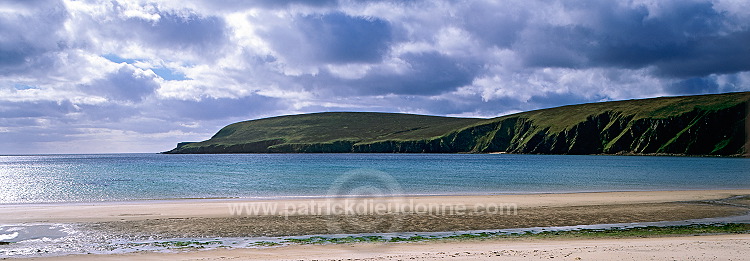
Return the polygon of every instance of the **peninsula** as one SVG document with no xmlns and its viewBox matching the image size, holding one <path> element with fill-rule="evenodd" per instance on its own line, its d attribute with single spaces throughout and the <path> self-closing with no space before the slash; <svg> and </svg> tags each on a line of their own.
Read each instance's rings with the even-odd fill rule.
<svg viewBox="0 0 750 261">
<path fill-rule="evenodd" d="M 174 154 L 197 153 L 518 153 L 541 154 L 604 154 L 740 156 L 746 154 L 746 120 L 750 92 L 689 96 L 667 97 L 594 103 L 558 107 L 518 113 L 490 119 L 445 117 L 390 113 L 356 112 L 331 112 L 284 116 L 239 122 L 226 126 L 207 141 L 179 143 L 178 147 L 163 153 Z"/>
</svg>

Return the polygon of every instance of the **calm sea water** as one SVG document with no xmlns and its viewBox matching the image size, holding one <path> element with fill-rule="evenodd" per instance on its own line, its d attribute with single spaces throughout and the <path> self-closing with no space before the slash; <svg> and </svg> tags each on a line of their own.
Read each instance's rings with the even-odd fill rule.
<svg viewBox="0 0 750 261">
<path fill-rule="evenodd" d="M 0 203 L 77 202 L 193 198 L 323 196 L 347 183 L 348 193 L 375 194 L 381 192 L 412 194 L 468 194 L 653 190 L 716 189 L 750 189 L 750 159 L 730 158 L 661 157 L 476 154 L 253 154 L 207 155 L 113 154 L 97 155 L 58 155 L 0 156 Z"/>
</svg>

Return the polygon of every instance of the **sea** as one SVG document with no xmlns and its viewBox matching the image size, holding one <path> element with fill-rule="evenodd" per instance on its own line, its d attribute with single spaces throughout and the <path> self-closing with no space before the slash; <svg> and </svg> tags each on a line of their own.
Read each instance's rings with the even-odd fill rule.
<svg viewBox="0 0 750 261">
<path fill-rule="evenodd" d="M 0 204 L 123 201 L 165 199 L 268 198 L 333 196 L 363 194 L 368 195 L 434 195 L 586 192 L 670 190 L 750 189 L 750 158 L 564 155 L 472 154 L 195 154 L 179 155 L 157 154 L 92 154 L 88 155 L 38 155 L 0 156 Z"/>
<path fill-rule="evenodd" d="M 352 196 L 449 195 L 473 195 L 629 191 L 732 189 L 750 189 L 750 158 L 575 155 L 459 154 L 203 154 L 181 155 L 153 154 L 92 154 L 88 155 L 0 155 L 0 207 L 45 206 L 51 204 L 69 204 L 155 200 L 265 199 Z M 195 249 L 254 247 L 289 244 L 291 237 L 203 238 L 125 238 L 91 230 L 80 224 L 70 223 L 37 223 L 7 224 L 0 222 L 0 258 L 55 256 L 75 254 L 105 254 L 150 251 L 168 252 Z M 750 213 L 742 216 L 696 220 L 513 229 L 498 230 L 376 234 L 363 236 L 378 236 L 387 239 L 397 237 L 448 237 L 467 234 L 496 233 L 533 233 L 544 231 L 726 223 L 750 223 Z M 304 239 L 362 236 L 364 235 L 310 235 L 298 237 Z"/>
</svg>

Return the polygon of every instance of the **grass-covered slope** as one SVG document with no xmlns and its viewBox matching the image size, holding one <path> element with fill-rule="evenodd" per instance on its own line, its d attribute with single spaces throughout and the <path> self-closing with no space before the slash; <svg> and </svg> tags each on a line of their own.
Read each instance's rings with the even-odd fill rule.
<svg viewBox="0 0 750 261">
<path fill-rule="evenodd" d="M 730 155 L 745 154 L 745 118 L 750 92 L 713 95 L 670 97 L 574 105 L 526 112 L 490 119 L 472 119 L 384 113 L 324 113 L 284 116 L 236 123 L 225 127 L 210 139 L 199 143 L 182 144 L 167 153 L 264 153 L 287 152 L 373 152 L 446 153 L 469 152 L 484 153 L 493 152 L 556 154 L 647 154 Z"/>
<path fill-rule="evenodd" d="M 746 141 L 745 122 L 750 92 L 725 94 L 671 97 L 574 105 L 521 113 L 498 118 L 487 124 L 500 131 L 490 134 L 484 143 L 477 144 L 473 151 L 503 151 L 519 153 L 570 154 L 655 154 L 714 155 L 724 155 L 745 154 L 744 145 Z"/>
<path fill-rule="evenodd" d="M 415 140 L 438 137 L 455 130 L 482 121 L 483 119 L 445 117 L 389 113 L 355 112 L 329 112 L 275 117 L 234 123 L 223 128 L 210 139 L 199 143 L 187 144 L 169 152 L 178 153 L 239 153 L 246 152 L 250 153 L 267 152 L 351 152 L 351 144 L 389 140 Z"/>
</svg>

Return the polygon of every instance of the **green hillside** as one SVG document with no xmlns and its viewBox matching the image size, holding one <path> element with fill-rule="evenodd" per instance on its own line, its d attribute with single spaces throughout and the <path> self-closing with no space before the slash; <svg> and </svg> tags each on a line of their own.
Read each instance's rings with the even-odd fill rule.
<svg viewBox="0 0 750 261">
<path fill-rule="evenodd" d="M 475 152 L 501 151 L 515 153 L 564 154 L 660 154 L 707 155 L 729 155 L 744 154 L 745 134 L 745 123 L 750 92 L 691 96 L 667 97 L 595 103 L 566 106 L 520 113 L 496 118 L 483 123 L 468 127 L 462 131 L 485 129 L 489 128 L 493 130 L 471 149 Z"/>
<path fill-rule="evenodd" d="M 266 145 L 278 147 L 282 144 L 286 146 L 301 146 L 313 144 L 323 144 L 369 142 L 388 140 L 408 140 L 438 137 L 454 130 L 482 121 L 483 119 L 443 117 L 390 113 L 356 112 L 329 112 L 275 117 L 234 123 L 223 128 L 209 140 L 185 145 L 180 148 L 184 150 L 209 146 L 216 148 L 225 148 L 230 150 L 240 144 L 247 148 Z"/>
<path fill-rule="evenodd" d="M 702 110 L 713 111 L 729 108 L 750 99 L 750 92 L 738 93 L 690 96 L 666 97 L 606 102 L 572 105 L 540 110 L 519 113 L 498 118 L 521 117 L 530 119 L 540 126 L 550 127 L 554 131 L 564 130 L 584 121 L 589 117 L 607 111 L 635 117 L 633 119 L 650 118 L 666 118 L 678 116 L 696 109 Z"/>
<path fill-rule="evenodd" d="M 235 123 L 223 128 L 209 140 L 196 143 L 182 143 L 168 153 L 303 153 L 310 152 L 455 153 L 464 152 L 481 153 L 496 152 L 553 154 L 660 154 L 709 155 L 736 155 L 745 153 L 745 118 L 750 92 L 712 95 L 669 97 L 573 105 L 526 112 L 490 119 L 457 118 L 389 113 L 347 112 L 319 113 L 276 117 Z"/>
</svg>

